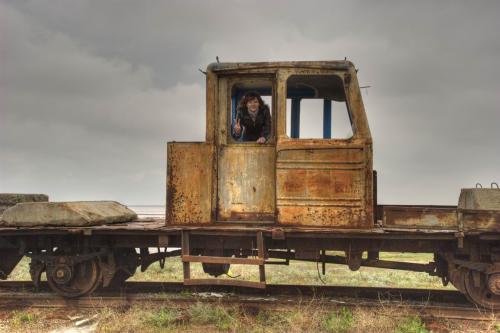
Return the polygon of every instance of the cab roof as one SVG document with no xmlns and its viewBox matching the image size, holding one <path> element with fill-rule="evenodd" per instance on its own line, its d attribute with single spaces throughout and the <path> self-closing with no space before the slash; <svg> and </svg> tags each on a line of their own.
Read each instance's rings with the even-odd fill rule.
<svg viewBox="0 0 500 333">
<path fill-rule="evenodd" d="M 242 62 L 238 63 L 236 62 L 212 63 L 207 66 L 207 71 L 217 72 L 234 71 L 244 70 L 261 69 L 293 68 L 327 69 L 348 71 L 354 68 L 354 64 L 347 60 L 338 60 L 336 61 L 291 61 L 269 62 Z"/>
</svg>

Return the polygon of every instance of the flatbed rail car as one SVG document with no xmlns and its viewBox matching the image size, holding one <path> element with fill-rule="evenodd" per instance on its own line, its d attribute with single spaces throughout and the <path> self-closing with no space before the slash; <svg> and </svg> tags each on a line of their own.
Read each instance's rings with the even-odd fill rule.
<svg viewBox="0 0 500 333">
<path fill-rule="evenodd" d="M 44 270 L 52 290 L 66 297 L 76 297 L 90 293 L 97 288 L 121 284 L 139 268 L 144 271 L 153 261 L 163 263 L 166 257 L 179 256 L 183 263 L 184 283 L 188 285 L 205 284 L 229 284 L 260 288 L 266 287 L 266 264 L 287 264 L 291 260 L 346 264 L 352 271 L 364 266 L 424 272 L 441 277 L 444 284 L 451 283 L 478 305 L 495 309 L 500 308 L 500 198 L 498 189 L 463 189 L 457 206 L 402 206 L 377 204 L 376 173 L 372 168 L 372 139 L 353 64 L 348 61 L 326 61 L 322 62 L 225 63 L 212 64 L 207 68 L 206 119 L 206 138 L 204 142 L 169 142 L 167 149 L 167 207 L 165 219 L 144 219 L 127 223 L 94 227 L 56 227 L 0 228 L 0 275 L 5 279 L 23 256 L 31 257 L 30 273 L 36 286 Z M 270 108 L 273 130 L 265 143 L 243 142 L 232 135 L 238 103 L 249 90 L 258 92 Z M 256 265 L 259 269 L 259 282 L 240 279 L 192 279 L 190 269 L 191 263 L 201 263 L 205 272 L 216 277 L 228 272 L 230 264 Z M 379 260 L 379 251 L 433 253 L 434 261 L 424 264 Z M 343 119 L 347 121 L 347 135 L 339 136 L 336 126 Z M 303 133 L 312 123 L 320 126 L 320 132 Z M 342 251 L 343 256 L 328 254 L 331 250 Z M 335 116 L 344 111 L 344 118 Z"/>
</svg>

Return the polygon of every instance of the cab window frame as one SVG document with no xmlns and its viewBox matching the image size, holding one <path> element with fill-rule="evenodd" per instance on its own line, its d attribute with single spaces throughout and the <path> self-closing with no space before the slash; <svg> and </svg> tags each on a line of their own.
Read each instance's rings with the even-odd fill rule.
<svg viewBox="0 0 500 333">
<path fill-rule="evenodd" d="M 227 130 L 226 133 L 226 143 L 230 145 L 246 145 L 267 146 L 276 144 L 276 124 L 277 120 L 276 113 L 277 115 L 276 108 L 277 98 L 276 79 L 275 75 L 267 74 L 262 74 L 250 74 L 238 75 L 229 79 L 227 87 L 227 104 L 226 117 L 227 121 L 226 126 Z M 240 101 L 244 94 L 244 92 L 240 98 L 233 102 L 233 89 L 238 84 L 246 82 L 259 81 L 269 83 L 269 87 L 271 90 L 271 95 L 260 95 L 263 96 L 267 96 L 271 97 L 271 101 L 268 105 L 271 117 L 271 132 L 269 140 L 262 144 L 252 141 L 243 141 L 234 138 L 232 134 L 234 117 L 236 117 L 237 108 Z M 245 92 L 258 90 L 260 88 L 248 88 Z"/>
<path fill-rule="evenodd" d="M 353 140 L 357 135 L 356 123 L 353 114 L 349 97 L 349 93 L 345 81 L 345 72 L 333 71 L 335 72 L 301 71 L 287 72 L 283 77 L 282 82 L 284 86 L 283 92 L 283 96 L 279 97 L 282 99 L 284 115 L 281 119 L 284 121 L 280 135 L 281 136 L 288 140 L 299 141 L 343 141 L 345 142 Z M 338 77 L 340 82 L 341 82 L 343 94 L 345 98 L 345 108 L 347 113 L 352 135 L 346 138 L 340 138 L 336 137 L 326 138 L 322 137 L 314 138 L 309 137 L 305 138 L 297 137 L 292 137 L 288 132 L 288 121 L 292 116 L 291 104 L 289 111 L 288 106 L 288 98 L 289 80 L 294 76 L 307 76 L 311 77 L 318 76 L 334 76 Z M 315 97 L 317 98 L 304 97 L 301 99 L 309 99 L 324 100 L 323 98 Z M 335 110 L 332 110 L 331 119 L 332 119 Z M 333 130 L 333 125 L 330 130 L 331 131 Z M 323 122 L 321 122 L 321 126 L 323 126 Z M 334 101 L 332 98 L 332 104 Z M 291 122 L 289 126 L 292 126 Z M 330 132 L 333 136 L 333 132 Z"/>
</svg>

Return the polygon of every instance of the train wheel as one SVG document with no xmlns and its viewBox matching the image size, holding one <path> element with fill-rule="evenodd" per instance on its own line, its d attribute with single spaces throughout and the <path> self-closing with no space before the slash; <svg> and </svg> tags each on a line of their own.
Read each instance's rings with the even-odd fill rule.
<svg viewBox="0 0 500 333">
<path fill-rule="evenodd" d="M 92 293 L 100 284 L 102 279 L 102 273 L 97 259 L 93 258 L 76 264 L 72 266 L 63 263 L 59 263 L 47 270 L 47 280 L 50 287 L 55 293 L 67 298 L 73 298 L 78 297 Z"/>
<path fill-rule="evenodd" d="M 499 290 L 500 284 L 500 273 L 491 274 L 487 280 L 486 276 L 483 274 L 480 275 L 480 281 L 474 281 L 473 273 L 470 270 L 465 276 L 464 282 L 467 296 L 470 300 L 476 304 L 488 309 L 495 310 L 500 310 L 500 294 Z M 475 282 L 479 282 L 479 286 L 475 283 Z"/>
</svg>

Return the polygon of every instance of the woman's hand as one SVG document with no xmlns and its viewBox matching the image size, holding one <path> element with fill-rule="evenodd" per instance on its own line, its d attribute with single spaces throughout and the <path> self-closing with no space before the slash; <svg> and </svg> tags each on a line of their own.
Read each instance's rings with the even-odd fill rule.
<svg viewBox="0 0 500 333">
<path fill-rule="evenodd" d="M 241 131 L 240 118 L 237 118 L 236 123 L 234 126 L 234 133 L 237 137 L 238 136 L 241 134 Z"/>
<path fill-rule="evenodd" d="M 256 142 L 260 144 L 262 144 L 266 143 L 266 138 L 264 137 L 260 137 Z"/>
</svg>

